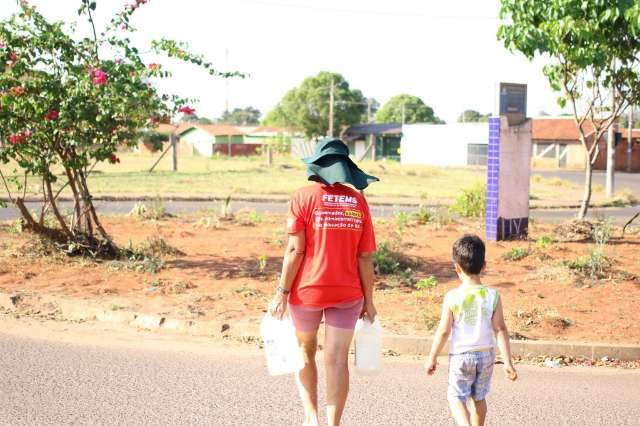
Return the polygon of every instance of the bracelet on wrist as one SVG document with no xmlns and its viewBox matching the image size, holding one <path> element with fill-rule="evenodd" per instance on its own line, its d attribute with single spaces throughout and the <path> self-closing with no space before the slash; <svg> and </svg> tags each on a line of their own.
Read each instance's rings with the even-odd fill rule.
<svg viewBox="0 0 640 426">
<path fill-rule="evenodd" d="M 277 292 L 281 294 L 286 295 L 290 293 L 290 290 L 284 289 L 283 287 L 279 286 L 276 289 Z"/>
</svg>

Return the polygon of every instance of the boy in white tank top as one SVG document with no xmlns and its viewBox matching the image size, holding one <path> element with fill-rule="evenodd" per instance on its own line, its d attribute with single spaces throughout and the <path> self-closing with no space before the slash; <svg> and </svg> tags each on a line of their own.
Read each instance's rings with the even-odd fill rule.
<svg viewBox="0 0 640 426">
<path fill-rule="evenodd" d="M 487 406 L 485 398 L 489 391 L 495 358 L 496 341 L 504 360 L 504 370 L 506 377 L 513 381 L 517 379 L 517 374 L 513 366 L 506 324 L 505 324 L 501 299 L 497 290 L 486 287 L 481 283 L 480 276 L 485 267 L 485 245 L 479 237 L 474 235 L 465 235 L 453 244 L 453 259 L 456 271 L 461 281 L 461 285 L 447 293 L 444 299 L 441 319 L 434 338 L 430 354 L 425 366 L 428 374 L 432 375 L 437 367 L 437 357 L 450 335 L 449 350 L 449 376 L 448 399 L 452 415 L 458 425 L 484 425 L 487 411 Z"/>
</svg>

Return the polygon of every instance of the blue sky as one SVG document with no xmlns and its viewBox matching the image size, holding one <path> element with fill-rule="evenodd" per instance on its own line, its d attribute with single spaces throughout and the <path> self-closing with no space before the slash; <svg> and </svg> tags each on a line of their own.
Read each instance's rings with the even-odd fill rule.
<svg viewBox="0 0 640 426">
<path fill-rule="evenodd" d="M 494 108 L 496 82 L 501 81 L 528 83 L 528 115 L 536 115 L 541 110 L 557 114 L 559 108 L 542 72 L 543 60 L 530 62 L 520 55 L 508 53 L 496 39 L 499 2 L 492 0 L 457 0 L 439 1 L 397 0 L 393 1 L 355 0 L 151 0 L 136 15 L 133 23 L 138 29 L 135 39 L 142 45 L 149 40 L 164 36 L 188 42 L 192 51 L 204 54 L 219 67 L 250 73 L 248 80 L 232 80 L 228 86 L 230 107 L 257 106 L 264 114 L 273 107 L 288 89 L 297 85 L 306 77 L 322 70 L 341 72 L 355 88 L 383 103 L 393 95 L 405 92 L 417 95 L 434 108 L 437 115 L 451 123 L 463 109 L 470 108 L 489 113 Z M 216 117 L 224 110 L 227 91 L 225 81 L 217 80 L 190 66 L 175 64 L 173 79 L 161 83 L 163 87 L 179 94 L 199 98 L 198 115 Z M 78 0 L 31 0 L 43 14 L 55 19 L 77 20 Z M 98 0 L 98 20 L 107 20 L 112 13 L 124 7 L 126 0 Z M 0 17 L 5 18 L 17 9 L 13 0 L 1 0 Z M 85 31 L 87 27 L 81 24 L 78 33 Z M 149 62 L 159 59 L 149 56 Z"/>
</svg>

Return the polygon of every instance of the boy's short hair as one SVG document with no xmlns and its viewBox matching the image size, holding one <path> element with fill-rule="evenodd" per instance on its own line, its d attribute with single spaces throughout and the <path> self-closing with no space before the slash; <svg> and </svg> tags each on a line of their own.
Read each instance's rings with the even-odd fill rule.
<svg viewBox="0 0 640 426">
<path fill-rule="evenodd" d="M 469 275 L 479 275 L 485 265 L 485 245 L 481 238 L 476 235 L 466 234 L 455 242 L 453 246 L 452 253 L 454 262 L 459 265 L 463 272 Z"/>
</svg>

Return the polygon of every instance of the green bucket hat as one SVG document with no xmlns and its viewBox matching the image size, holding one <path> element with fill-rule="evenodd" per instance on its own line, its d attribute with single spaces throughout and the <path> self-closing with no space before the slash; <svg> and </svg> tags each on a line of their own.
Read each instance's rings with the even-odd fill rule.
<svg viewBox="0 0 640 426">
<path fill-rule="evenodd" d="M 349 149 L 340 139 L 332 138 L 324 138 L 316 144 L 314 156 L 302 159 L 307 165 L 307 174 L 309 180 L 331 185 L 337 183 L 347 183 L 352 185 L 359 190 L 365 189 L 371 183 L 380 180 L 376 177 L 364 173 L 349 157 Z"/>
</svg>

